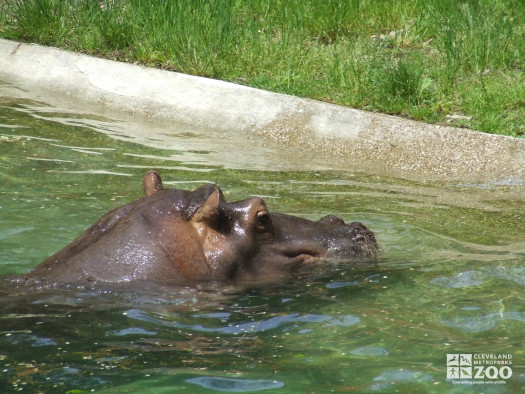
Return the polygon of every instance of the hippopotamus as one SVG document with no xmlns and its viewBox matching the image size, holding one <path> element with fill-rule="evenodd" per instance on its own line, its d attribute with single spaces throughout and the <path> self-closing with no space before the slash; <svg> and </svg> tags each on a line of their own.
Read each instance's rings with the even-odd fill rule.
<svg viewBox="0 0 525 394">
<path fill-rule="evenodd" d="M 108 212 L 70 244 L 38 265 L 26 274 L 25 279 L 39 283 L 86 282 L 107 282 L 120 283 L 138 281 L 152 281 L 184 283 L 206 281 L 252 281 L 277 279 L 317 262 L 330 258 L 359 259 L 372 259 L 380 252 L 374 234 L 358 221 L 348 224 L 336 216 L 330 215 L 314 221 L 285 214 L 271 213 L 263 199 L 256 197 L 234 202 L 227 202 L 220 188 L 213 184 L 206 184 L 193 191 L 164 188 L 158 172 L 148 172 L 143 179 L 145 196 L 126 205 Z"/>
</svg>

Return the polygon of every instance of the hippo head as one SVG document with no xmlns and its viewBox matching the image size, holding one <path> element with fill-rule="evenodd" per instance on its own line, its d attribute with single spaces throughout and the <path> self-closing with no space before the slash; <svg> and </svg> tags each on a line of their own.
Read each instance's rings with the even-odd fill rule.
<svg viewBox="0 0 525 394">
<path fill-rule="evenodd" d="M 174 189 L 164 189 L 160 176 L 153 171 L 144 176 L 145 197 L 108 213 L 71 244 L 30 271 L 27 277 L 39 280 L 62 281 L 92 281 L 125 282 L 135 280 L 185 281 L 212 280 L 271 280 L 323 259 L 335 258 L 358 259 L 375 257 L 379 250 L 373 233 L 359 222 L 347 224 L 341 219 L 332 215 L 313 221 L 285 214 L 270 213 L 264 201 L 259 197 L 228 203 L 217 185 L 206 184 L 193 191 Z"/>
</svg>

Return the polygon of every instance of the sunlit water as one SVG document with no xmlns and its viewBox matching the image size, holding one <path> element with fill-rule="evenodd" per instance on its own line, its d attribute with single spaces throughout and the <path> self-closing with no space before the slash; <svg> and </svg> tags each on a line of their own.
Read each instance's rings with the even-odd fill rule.
<svg viewBox="0 0 525 394">
<path fill-rule="evenodd" d="M 107 211 L 142 196 L 141 179 L 146 170 L 158 169 L 167 186 L 192 189 L 204 182 L 217 182 L 231 201 L 257 195 L 264 197 L 270 209 L 315 219 L 332 212 L 349 221 L 360 220 L 376 233 L 384 253 L 377 264 L 354 266 L 347 264 L 323 267 L 280 284 L 246 288 L 215 284 L 194 288 L 158 289 L 56 289 L 30 293 L 4 282 L 0 291 L 0 392 L 137 392 L 146 393 L 199 392 L 383 392 L 511 392 L 524 387 L 525 277 L 525 221 L 523 200 L 517 198 L 523 190 L 482 185 L 430 184 L 403 181 L 341 170 L 329 171 L 326 160 L 242 137 L 220 136 L 211 131 L 196 131 L 186 127 L 135 121 L 88 110 L 72 102 L 60 109 L 36 94 L 23 91 L 11 83 L 0 82 L 0 274 L 20 275 L 64 246 Z M 512 376 L 502 384 L 458 385 L 446 380 L 446 353 L 501 353 L 513 355 Z"/>
</svg>

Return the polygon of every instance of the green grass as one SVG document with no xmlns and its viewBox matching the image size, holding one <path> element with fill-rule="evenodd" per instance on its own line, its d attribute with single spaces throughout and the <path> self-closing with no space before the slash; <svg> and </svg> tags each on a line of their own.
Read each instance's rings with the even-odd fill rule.
<svg viewBox="0 0 525 394">
<path fill-rule="evenodd" d="M 55 46 L 104 57 L 235 82 L 268 90 L 301 96 L 367 110 L 388 113 L 430 122 L 445 123 L 447 114 L 464 115 L 450 124 L 495 133 L 521 137 L 525 132 L 525 8 L 522 0 L 214 0 L 0 0 L 0 37 Z"/>
</svg>

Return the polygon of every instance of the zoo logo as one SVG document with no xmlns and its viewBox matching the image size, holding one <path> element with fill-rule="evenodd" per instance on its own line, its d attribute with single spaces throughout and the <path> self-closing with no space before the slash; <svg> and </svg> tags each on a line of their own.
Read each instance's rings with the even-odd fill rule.
<svg viewBox="0 0 525 394">
<path fill-rule="evenodd" d="M 508 365 L 513 363 L 509 360 L 513 357 L 510 355 L 479 354 L 447 354 L 447 380 L 468 380 L 464 383 L 475 383 L 469 380 L 482 379 L 486 378 L 491 380 L 508 379 L 512 376 L 512 368 Z M 484 383 L 481 381 L 476 383 Z M 506 383 L 502 381 L 500 383 Z"/>
</svg>

